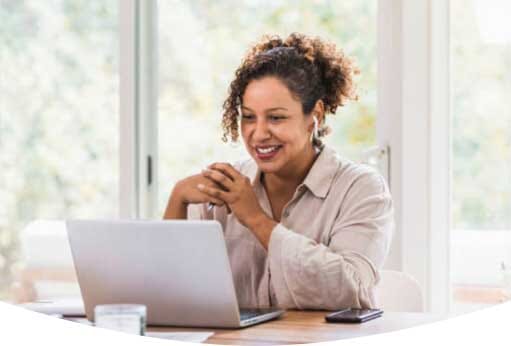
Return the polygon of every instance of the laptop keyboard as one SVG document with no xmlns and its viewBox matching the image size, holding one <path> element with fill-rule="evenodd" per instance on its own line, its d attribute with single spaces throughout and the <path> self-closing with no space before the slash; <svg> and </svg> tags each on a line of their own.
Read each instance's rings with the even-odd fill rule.
<svg viewBox="0 0 511 346">
<path fill-rule="evenodd" d="M 251 319 L 252 318 L 261 315 L 261 312 L 245 311 L 240 311 L 240 319 L 243 320 Z"/>
<path fill-rule="evenodd" d="M 245 309 L 240 309 L 240 318 L 242 321 L 245 320 L 253 318 L 258 316 L 263 315 L 267 313 L 275 311 L 276 310 L 268 309 L 247 309 L 243 308 Z"/>
</svg>

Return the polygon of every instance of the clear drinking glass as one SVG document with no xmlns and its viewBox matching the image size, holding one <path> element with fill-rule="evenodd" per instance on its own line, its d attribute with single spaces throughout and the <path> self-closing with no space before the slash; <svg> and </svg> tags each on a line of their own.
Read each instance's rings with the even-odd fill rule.
<svg viewBox="0 0 511 346">
<path fill-rule="evenodd" d="M 146 328 L 146 320 L 147 310 L 145 305 L 131 304 L 106 304 L 104 305 L 96 305 L 94 312 L 94 316 L 95 326 L 108 329 L 139 335 L 144 335 Z"/>
</svg>

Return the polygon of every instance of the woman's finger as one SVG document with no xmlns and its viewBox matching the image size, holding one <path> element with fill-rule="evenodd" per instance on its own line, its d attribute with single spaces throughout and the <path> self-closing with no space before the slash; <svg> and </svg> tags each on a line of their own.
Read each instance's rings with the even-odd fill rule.
<svg viewBox="0 0 511 346">
<path fill-rule="evenodd" d="M 224 205 L 225 203 L 225 202 L 219 199 L 212 197 L 208 195 L 207 194 L 207 198 L 209 203 L 219 207 Z"/>
<path fill-rule="evenodd" d="M 228 203 L 227 199 L 228 197 L 226 192 L 214 187 L 210 187 L 203 184 L 198 184 L 197 187 L 200 191 L 206 194 L 210 197 L 217 199 L 219 199 L 226 203 Z"/>
<path fill-rule="evenodd" d="M 234 182 L 240 178 L 244 176 L 231 165 L 228 163 L 214 163 L 207 167 L 212 170 L 216 170 L 231 178 Z"/>
<path fill-rule="evenodd" d="M 230 191 L 232 188 L 234 184 L 233 180 L 228 176 L 221 172 L 222 171 L 211 169 L 204 169 L 202 172 L 203 176 L 211 180 L 219 185 L 225 189 L 225 190 Z"/>
</svg>

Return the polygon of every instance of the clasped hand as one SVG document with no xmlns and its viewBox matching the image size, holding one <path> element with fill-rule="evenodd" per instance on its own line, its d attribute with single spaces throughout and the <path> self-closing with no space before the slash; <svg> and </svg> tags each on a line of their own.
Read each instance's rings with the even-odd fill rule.
<svg viewBox="0 0 511 346">
<path fill-rule="evenodd" d="M 250 229 L 253 228 L 254 223 L 258 222 L 261 217 L 268 217 L 262 209 L 258 201 L 249 178 L 243 175 L 228 163 L 213 163 L 206 169 L 202 171 L 202 175 L 216 184 L 208 186 L 204 184 L 198 184 L 197 187 L 200 191 L 214 198 L 222 201 L 227 205 L 237 218 L 241 224 Z"/>
</svg>

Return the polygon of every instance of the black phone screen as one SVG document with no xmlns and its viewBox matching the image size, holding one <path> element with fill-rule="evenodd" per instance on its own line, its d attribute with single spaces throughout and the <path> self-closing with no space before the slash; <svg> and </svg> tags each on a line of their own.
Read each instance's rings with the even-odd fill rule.
<svg viewBox="0 0 511 346">
<path fill-rule="evenodd" d="M 346 309 L 331 313 L 325 316 L 326 321 L 331 322 L 335 322 L 360 323 L 372 319 L 379 317 L 383 314 L 383 311 L 379 309 Z"/>
</svg>

